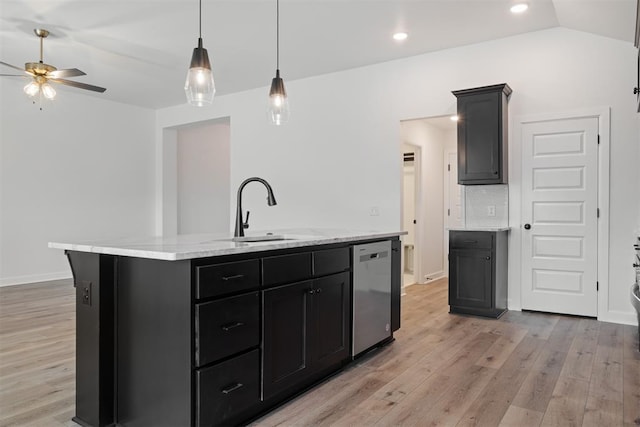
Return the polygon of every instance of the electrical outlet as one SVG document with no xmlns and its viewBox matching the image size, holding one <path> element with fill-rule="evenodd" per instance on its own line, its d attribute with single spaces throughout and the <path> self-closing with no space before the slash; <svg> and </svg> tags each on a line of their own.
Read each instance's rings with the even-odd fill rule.
<svg viewBox="0 0 640 427">
<path fill-rule="evenodd" d="M 496 206 L 494 205 L 489 205 L 487 208 L 487 215 L 491 217 L 495 217 L 496 215 Z"/>
<path fill-rule="evenodd" d="M 370 216 L 379 216 L 379 207 L 375 206 L 370 208 L 369 213 Z"/>
<path fill-rule="evenodd" d="M 82 304 L 91 306 L 91 300 L 92 282 L 86 281 L 82 281 L 81 284 L 81 292 Z"/>
</svg>

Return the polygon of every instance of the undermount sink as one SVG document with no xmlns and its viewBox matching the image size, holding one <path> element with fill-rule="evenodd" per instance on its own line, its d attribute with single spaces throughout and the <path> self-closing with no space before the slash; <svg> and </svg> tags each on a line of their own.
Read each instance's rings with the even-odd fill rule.
<svg viewBox="0 0 640 427">
<path fill-rule="evenodd" d="M 232 238 L 231 240 L 235 242 L 259 242 L 272 241 L 293 240 L 282 235 L 266 234 L 268 235 L 245 236 Z"/>
</svg>

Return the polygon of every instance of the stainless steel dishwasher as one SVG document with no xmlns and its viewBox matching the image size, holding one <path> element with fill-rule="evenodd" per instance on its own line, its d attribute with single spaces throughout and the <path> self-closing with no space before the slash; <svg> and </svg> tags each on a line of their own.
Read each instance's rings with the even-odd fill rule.
<svg viewBox="0 0 640 427">
<path fill-rule="evenodd" d="M 352 346 L 353 356 L 357 355 L 391 336 L 391 241 L 385 241 L 353 246 L 353 342 Z"/>
</svg>

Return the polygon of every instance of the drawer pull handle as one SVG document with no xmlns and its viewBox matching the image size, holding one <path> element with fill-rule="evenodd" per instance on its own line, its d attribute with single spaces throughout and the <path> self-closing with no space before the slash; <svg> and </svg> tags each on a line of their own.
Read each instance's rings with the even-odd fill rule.
<svg viewBox="0 0 640 427">
<path fill-rule="evenodd" d="M 475 244 L 479 242 L 476 240 L 464 240 L 463 243 Z"/>
<path fill-rule="evenodd" d="M 223 395 L 224 394 L 228 394 L 234 391 L 239 389 L 244 386 L 242 383 L 237 383 L 234 385 L 229 387 L 222 390 Z"/>
<path fill-rule="evenodd" d="M 236 274 L 238 275 L 228 276 L 222 277 L 222 280 L 226 281 L 243 278 L 245 276 L 242 274 Z"/>
<path fill-rule="evenodd" d="M 233 323 L 227 324 L 220 327 L 225 331 L 228 331 L 235 328 L 246 325 L 242 322 L 235 322 Z"/>
</svg>

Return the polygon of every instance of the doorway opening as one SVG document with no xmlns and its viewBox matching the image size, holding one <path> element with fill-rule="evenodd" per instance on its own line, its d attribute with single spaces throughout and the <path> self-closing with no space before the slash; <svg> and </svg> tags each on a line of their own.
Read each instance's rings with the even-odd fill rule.
<svg viewBox="0 0 640 427">
<path fill-rule="evenodd" d="M 401 206 L 403 230 L 407 231 L 408 235 L 403 237 L 403 286 L 429 283 L 448 275 L 447 252 L 447 228 L 452 225 L 449 218 L 463 218 L 459 186 L 452 187 L 451 182 L 457 182 L 457 177 L 451 178 L 456 169 L 449 166 L 451 155 L 455 159 L 457 147 L 457 124 L 447 116 L 439 116 L 401 121 L 401 154 L 403 162 L 402 175 L 402 198 Z"/>
<path fill-rule="evenodd" d="M 228 232 L 230 223 L 230 117 L 216 119 L 163 129 L 162 140 L 162 158 L 161 193 L 160 197 L 161 215 L 158 219 L 156 230 L 157 234 L 166 236 L 182 234 Z"/>
</svg>

